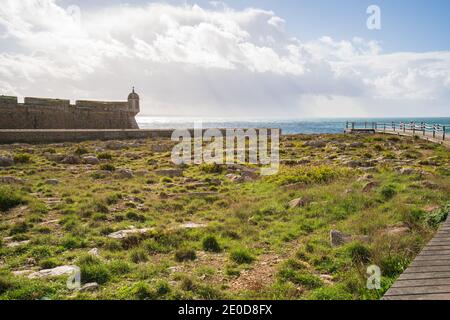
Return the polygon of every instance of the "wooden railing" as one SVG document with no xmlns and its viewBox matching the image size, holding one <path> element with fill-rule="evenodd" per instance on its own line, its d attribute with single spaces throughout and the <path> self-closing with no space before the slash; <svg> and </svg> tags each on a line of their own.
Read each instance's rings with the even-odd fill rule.
<svg viewBox="0 0 450 320">
<path fill-rule="evenodd" d="M 429 136 L 435 139 L 448 140 L 448 135 L 446 131 L 450 128 L 440 124 L 430 124 L 422 122 L 421 123 L 411 122 L 386 122 L 388 123 L 380 122 L 352 122 L 346 121 L 346 130 L 354 129 L 371 129 L 380 132 L 389 132 L 408 133 L 414 136 L 418 135 Z"/>
</svg>

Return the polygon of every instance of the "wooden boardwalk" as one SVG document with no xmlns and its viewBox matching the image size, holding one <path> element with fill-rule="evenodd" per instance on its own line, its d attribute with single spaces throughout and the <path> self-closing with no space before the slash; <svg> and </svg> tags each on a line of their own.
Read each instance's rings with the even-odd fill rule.
<svg viewBox="0 0 450 320">
<path fill-rule="evenodd" d="M 421 139 L 429 141 L 435 143 L 441 144 L 447 147 L 450 147 L 450 140 L 443 140 L 435 137 L 435 135 L 433 138 L 433 134 L 429 132 L 425 132 L 424 136 L 422 132 L 416 133 L 414 133 L 411 131 L 402 132 L 390 130 L 382 130 L 378 129 L 377 128 L 376 133 L 386 134 L 404 136 L 408 136 L 412 137 L 415 136 L 420 138 Z"/>
<path fill-rule="evenodd" d="M 450 300 L 450 215 L 446 222 L 443 223 L 435 236 L 421 252 L 387 292 L 384 296 L 382 300 Z"/>
</svg>

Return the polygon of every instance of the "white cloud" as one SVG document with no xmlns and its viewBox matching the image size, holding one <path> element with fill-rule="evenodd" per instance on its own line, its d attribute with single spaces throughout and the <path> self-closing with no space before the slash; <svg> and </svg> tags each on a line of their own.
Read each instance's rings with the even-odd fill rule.
<svg viewBox="0 0 450 320">
<path fill-rule="evenodd" d="M 337 41 L 325 36 L 314 41 L 301 42 L 287 33 L 284 28 L 285 21 L 273 12 L 259 9 L 233 10 L 216 1 L 210 10 L 194 5 L 175 6 L 163 4 L 112 6 L 84 12 L 79 16 L 77 10 L 62 8 L 53 0 L 5 0 L 0 8 L 0 94 L 13 94 L 21 96 L 47 96 L 71 98 L 124 99 L 132 84 L 136 86 L 141 94 L 144 114 L 162 114 L 204 116 L 291 116 L 374 115 L 429 114 L 431 109 L 436 114 L 448 114 L 450 82 L 450 52 L 404 53 L 383 54 L 381 46 L 376 42 L 355 38 L 345 41 Z"/>
</svg>

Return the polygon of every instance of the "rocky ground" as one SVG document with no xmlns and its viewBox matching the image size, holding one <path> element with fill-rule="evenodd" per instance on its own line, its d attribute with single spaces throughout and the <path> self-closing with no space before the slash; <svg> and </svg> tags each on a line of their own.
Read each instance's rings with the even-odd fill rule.
<svg viewBox="0 0 450 320">
<path fill-rule="evenodd" d="M 174 166 L 169 157 L 174 142 L 167 140 L 102 141 L 41 145 L 0 145 L 0 299 L 217 299 L 221 298 L 268 299 L 378 299 L 432 236 L 440 222 L 445 219 L 450 208 L 450 153 L 442 146 L 411 138 L 376 135 L 298 135 L 282 137 L 281 149 L 282 167 L 277 175 L 261 178 L 256 167 L 241 165 L 210 165 Z M 378 265 L 382 272 L 382 290 L 366 289 L 367 265 Z M 66 282 L 77 266 L 81 269 L 81 288 L 68 288 Z"/>
</svg>

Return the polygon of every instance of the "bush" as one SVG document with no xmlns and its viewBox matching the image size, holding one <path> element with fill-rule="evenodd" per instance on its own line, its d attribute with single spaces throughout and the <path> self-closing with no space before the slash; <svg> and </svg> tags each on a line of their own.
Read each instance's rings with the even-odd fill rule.
<svg viewBox="0 0 450 320">
<path fill-rule="evenodd" d="M 89 153 L 89 152 L 86 148 L 79 146 L 79 148 L 78 146 L 76 150 L 75 148 L 74 154 L 79 155 L 79 156 L 82 155 Z"/>
<path fill-rule="evenodd" d="M 444 207 L 432 212 L 425 217 L 425 222 L 430 226 L 434 228 L 436 228 L 438 225 L 446 220 L 450 211 L 450 203 L 447 203 Z"/>
<path fill-rule="evenodd" d="M 116 170 L 115 166 L 111 164 L 101 164 L 100 167 L 101 170 L 109 171 L 112 172 Z"/>
<path fill-rule="evenodd" d="M 130 272 L 131 271 L 131 267 L 127 262 L 120 260 L 115 260 L 111 262 L 108 265 L 111 271 L 114 275 L 122 275 Z"/>
<path fill-rule="evenodd" d="M 29 154 L 24 153 L 22 154 L 15 154 L 13 158 L 15 163 L 22 163 L 20 164 L 30 163 L 31 161 L 31 155 Z"/>
<path fill-rule="evenodd" d="M 334 286 L 330 286 L 324 287 L 314 290 L 310 296 L 309 295 L 309 299 L 314 300 L 351 300 L 353 299 L 353 295 L 346 291 L 344 286 L 340 285 L 336 285 Z"/>
<path fill-rule="evenodd" d="M 40 267 L 44 269 L 51 269 L 56 267 L 60 265 L 59 261 L 58 260 L 53 258 L 48 258 L 50 259 L 46 259 L 40 262 Z"/>
<path fill-rule="evenodd" d="M 253 256 L 245 249 L 236 249 L 230 253 L 230 259 L 234 262 L 238 264 L 248 264 L 253 262 L 254 260 Z"/>
<path fill-rule="evenodd" d="M 391 184 L 389 185 L 383 186 L 381 190 L 380 191 L 381 196 L 386 200 L 390 200 L 391 199 L 396 195 L 397 191 L 395 186 Z"/>
<path fill-rule="evenodd" d="M 213 252 L 217 252 L 216 253 L 221 251 L 221 248 L 217 240 L 214 236 L 208 236 L 204 238 L 202 242 L 202 246 L 205 251 Z"/>
<path fill-rule="evenodd" d="M 213 164 L 205 164 L 201 165 L 200 169 L 203 173 L 212 174 L 221 174 L 225 169 L 225 167 L 221 165 L 215 163 Z"/>
<path fill-rule="evenodd" d="M 92 255 L 87 254 L 82 256 L 78 259 L 77 264 L 81 270 L 81 280 L 83 283 L 96 282 L 99 284 L 103 284 L 107 282 L 111 277 L 109 269 L 100 259 Z"/>
<path fill-rule="evenodd" d="M 380 268 L 382 272 L 383 276 L 390 277 L 395 277 L 402 273 L 407 267 L 408 267 L 409 263 L 408 259 L 398 255 L 395 255 L 391 256 L 391 255 L 381 259 L 380 264 Z"/>
<path fill-rule="evenodd" d="M 356 242 L 351 244 L 346 248 L 347 253 L 351 259 L 353 263 L 366 263 L 370 261 L 371 257 L 371 252 L 369 248 L 361 243 Z"/>
<path fill-rule="evenodd" d="M 0 187 L 0 211 L 6 211 L 19 205 L 23 203 L 25 203 L 25 201 L 20 194 L 16 191 L 9 187 Z"/>
<path fill-rule="evenodd" d="M 175 253 L 175 260 L 178 262 L 188 261 L 191 260 L 191 261 L 197 259 L 195 250 L 189 249 L 178 249 Z"/>
<path fill-rule="evenodd" d="M 111 153 L 103 152 L 104 153 L 99 153 L 97 156 L 98 159 L 103 160 L 112 160 L 113 157 Z"/>
<path fill-rule="evenodd" d="M 130 251 L 130 257 L 131 261 L 135 263 L 139 263 L 147 261 L 148 259 L 147 251 L 142 248 L 135 248 Z"/>
</svg>

